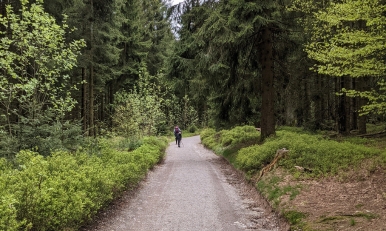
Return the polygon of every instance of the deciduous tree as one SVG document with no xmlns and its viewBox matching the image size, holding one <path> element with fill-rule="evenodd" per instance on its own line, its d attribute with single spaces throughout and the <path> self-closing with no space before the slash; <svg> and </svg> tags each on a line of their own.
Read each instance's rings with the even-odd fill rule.
<svg viewBox="0 0 386 231">
<path fill-rule="evenodd" d="M 79 51 L 84 45 L 84 40 L 74 40 L 70 42 L 65 42 L 65 35 L 68 28 L 65 17 L 62 25 L 58 25 L 53 17 L 46 13 L 40 2 L 29 4 L 29 0 L 22 0 L 21 15 L 15 13 L 11 5 L 7 5 L 7 14 L 0 17 L 0 23 L 6 30 L 1 32 L 0 49 L 0 98 L 2 113 L 7 122 L 4 127 L 10 137 L 18 136 L 20 146 L 14 145 L 16 147 L 30 148 L 42 145 L 41 141 L 48 137 L 48 130 L 39 133 L 43 126 L 51 126 L 57 123 L 62 123 L 66 113 L 73 109 L 75 102 L 68 90 L 73 87 L 69 81 L 69 76 L 65 73 L 76 66 Z"/>
</svg>

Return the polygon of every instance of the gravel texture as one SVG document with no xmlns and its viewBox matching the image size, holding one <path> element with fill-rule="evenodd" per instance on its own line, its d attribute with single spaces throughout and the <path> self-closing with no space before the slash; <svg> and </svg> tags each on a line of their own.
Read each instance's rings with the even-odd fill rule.
<svg viewBox="0 0 386 231">
<path fill-rule="evenodd" d="M 206 149 L 201 145 L 199 135 L 188 138 L 183 138 L 180 149 L 173 141 L 166 150 L 167 154 L 163 163 L 155 167 L 137 189 L 133 191 L 129 191 L 104 211 L 99 214 L 89 227 L 84 227 L 84 231 L 100 230 L 107 231 L 133 230 L 140 231 L 167 230 L 199 231 L 230 230 L 244 230 L 275 231 L 288 230 L 288 225 L 274 213 L 268 204 L 256 191 L 253 187 L 245 182 L 243 176 L 232 168 L 225 160 Z"/>
</svg>

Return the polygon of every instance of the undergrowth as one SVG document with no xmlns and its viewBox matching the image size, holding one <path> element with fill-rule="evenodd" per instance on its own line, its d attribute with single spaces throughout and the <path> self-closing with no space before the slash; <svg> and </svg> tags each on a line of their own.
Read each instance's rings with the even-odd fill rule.
<svg viewBox="0 0 386 231">
<path fill-rule="evenodd" d="M 167 145 L 167 139 L 161 139 L 153 137 L 149 137 L 142 140 L 142 145 L 132 151 L 121 151 L 111 146 L 121 142 L 119 140 L 115 144 L 109 140 L 99 140 L 91 141 L 83 148 L 74 153 L 62 151 L 56 152 L 49 157 L 45 157 L 36 152 L 28 151 L 22 151 L 18 153 L 13 163 L 4 159 L 0 159 L 0 230 L 77 230 L 83 222 L 88 221 L 100 209 L 125 189 L 135 186 L 144 177 L 148 170 L 162 159 Z"/>
<path fill-rule="evenodd" d="M 372 168 L 376 168 L 376 166 L 386 166 L 386 143 L 383 139 L 377 138 L 365 138 L 350 136 L 346 137 L 338 136 L 334 139 L 322 132 L 317 132 L 305 131 L 301 128 L 287 127 L 281 127 L 276 131 L 276 135 L 268 138 L 262 143 L 258 142 L 260 133 L 255 131 L 253 127 L 246 126 L 217 132 L 213 129 L 205 129 L 201 134 L 201 140 L 203 144 L 225 158 L 238 169 L 246 173 L 246 178 L 253 179 L 259 174 L 261 169 L 269 164 L 273 160 L 278 149 L 287 148 L 289 151 L 284 158 L 280 159 L 276 166 L 283 168 L 287 174 L 292 174 L 294 179 L 305 178 L 317 178 L 329 176 L 335 176 L 360 167 L 365 160 L 370 159 L 371 164 L 367 167 Z M 295 198 L 300 192 L 302 188 L 301 184 L 288 184 L 283 181 L 282 176 L 272 175 L 263 177 L 256 185 L 258 189 L 273 206 L 281 210 L 284 217 L 288 220 L 291 225 L 291 230 L 311 230 L 303 220 L 307 215 L 295 210 L 292 208 L 285 208 L 281 200 L 285 194 L 290 201 Z M 304 171 L 297 170 L 295 166 L 303 167 Z M 355 226 L 355 220 L 350 223 Z M 359 216 L 367 217 L 361 214 Z"/>
<path fill-rule="evenodd" d="M 230 157 L 240 149 L 257 143 L 260 138 L 260 133 L 256 131 L 256 128 L 252 126 L 238 126 L 230 130 L 222 130 L 218 132 L 211 128 L 203 130 L 200 135 L 201 137 L 202 144 L 216 152 L 217 154 L 224 155 Z"/>
<path fill-rule="evenodd" d="M 281 177 L 276 176 L 272 176 L 267 179 L 263 179 L 259 181 L 256 185 L 257 189 L 270 201 L 272 205 L 276 208 L 279 206 L 280 202 L 280 198 L 284 195 L 288 195 L 290 200 L 292 200 L 300 193 L 301 187 L 300 185 L 293 185 L 295 186 L 287 185 L 282 185 L 279 183 L 283 181 Z"/>
<path fill-rule="evenodd" d="M 320 135 L 313 135 L 297 133 L 286 131 L 277 131 L 277 135 L 269 138 L 261 145 L 255 145 L 239 150 L 236 160 L 236 166 L 245 171 L 258 171 L 272 160 L 275 154 L 277 149 L 285 148 L 289 150 L 288 156 L 280 161 L 279 165 L 291 171 L 296 172 L 295 166 L 300 166 L 309 170 L 307 177 L 317 177 L 337 174 L 338 172 L 350 169 L 358 165 L 363 160 L 370 157 L 381 155 L 382 151 L 378 149 L 356 144 L 349 142 L 339 142 L 327 139 Z"/>
</svg>

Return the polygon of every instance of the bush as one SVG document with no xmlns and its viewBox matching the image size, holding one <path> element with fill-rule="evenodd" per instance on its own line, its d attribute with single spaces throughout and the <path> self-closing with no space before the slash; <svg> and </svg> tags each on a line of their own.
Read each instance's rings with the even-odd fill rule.
<svg viewBox="0 0 386 231">
<path fill-rule="evenodd" d="M 0 160 L 0 230 L 8 230 L 12 231 L 14 230 L 18 230 L 23 223 L 17 219 L 17 210 L 14 206 L 19 202 L 15 198 L 12 191 L 8 186 L 9 179 L 13 175 L 12 172 L 13 172 L 8 163 L 3 157 Z"/>
<path fill-rule="evenodd" d="M 347 142 L 339 142 L 325 139 L 321 136 L 296 133 L 285 131 L 277 131 L 277 136 L 268 138 L 264 144 L 241 149 L 238 153 L 236 164 L 241 169 L 248 171 L 254 170 L 255 171 L 259 170 L 273 159 L 277 149 L 286 148 L 290 150 L 288 157 L 279 162 L 284 167 L 291 170 L 296 165 L 311 169 L 314 176 L 330 174 L 334 174 L 341 170 L 346 170 L 351 166 L 355 166 L 362 160 L 371 156 L 380 154 L 379 150 L 358 145 Z"/>
<path fill-rule="evenodd" d="M 80 145 L 83 140 L 81 127 L 79 124 L 67 122 L 63 123 L 58 122 L 52 123 L 49 121 L 44 121 L 43 117 L 41 123 L 46 122 L 46 124 L 40 124 L 33 126 L 26 124 L 16 127 L 14 131 L 18 131 L 18 135 L 12 136 L 8 134 L 0 134 L 0 157 L 4 157 L 11 159 L 21 150 L 37 150 L 41 155 L 48 156 L 54 151 L 63 150 L 76 150 Z"/>
<path fill-rule="evenodd" d="M 18 203 L 17 202 L 12 195 L 12 194 L 8 193 L 6 194 L 1 191 L 4 191 L 0 189 L 1 194 L 0 199 L 0 230 L 17 231 L 23 224 L 23 222 L 18 221 L 17 218 L 17 211 L 14 205 Z"/>
<path fill-rule="evenodd" d="M 249 126 L 239 126 L 229 130 L 223 130 L 217 133 L 213 128 L 206 129 L 201 132 L 201 142 L 207 147 L 211 149 L 220 154 L 222 154 L 222 151 L 226 149 L 231 149 L 235 147 L 239 147 L 252 145 L 257 143 L 260 138 L 260 134 L 255 127 Z"/>
<path fill-rule="evenodd" d="M 195 125 L 192 125 L 188 128 L 188 132 L 191 133 L 195 133 L 198 129 Z"/>
<path fill-rule="evenodd" d="M 200 138 L 203 145 L 211 149 L 214 149 L 217 145 L 217 141 L 215 135 L 216 135 L 216 131 L 215 130 L 211 128 L 206 128 L 208 129 L 204 129 L 200 134 Z"/>
<path fill-rule="evenodd" d="M 18 230 L 22 229 L 31 230 L 77 230 L 83 222 L 88 220 L 114 197 L 128 187 L 134 186 L 144 177 L 148 170 L 161 159 L 168 143 L 166 139 L 159 139 L 152 136 L 143 140 L 143 145 L 131 152 L 112 149 L 108 140 L 100 140 L 90 143 L 94 144 L 91 152 L 86 149 L 71 154 L 63 151 L 53 153 L 51 157 L 45 157 L 35 152 L 25 151 L 18 153 L 14 162 L 17 169 L 13 169 L 5 159 L 0 159 L 0 230 Z"/>
<path fill-rule="evenodd" d="M 220 140 L 221 144 L 223 147 L 232 146 L 243 143 L 256 143 L 256 142 L 260 137 L 260 133 L 256 131 L 256 128 L 252 126 L 238 126 L 230 130 L 223 130 L 220 132 L 221 136 Z"/>
</svg>

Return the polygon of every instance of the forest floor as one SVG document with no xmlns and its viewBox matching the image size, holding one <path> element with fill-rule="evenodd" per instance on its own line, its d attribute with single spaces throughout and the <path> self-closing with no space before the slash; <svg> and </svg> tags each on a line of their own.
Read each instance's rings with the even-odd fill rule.
<svg viewBox="0 0 386 231">
<path fill-rule="evenodd" d="M 343 230 L 382 231 L 386 231 L 386 169 L 379 159 L 368 159 L 359 166 L 348 171 L 342 172 L 334 176 L 317 179 L 302 180 L 294 179 L 293 175 L 288 174 L 279 167 L 269 173 L 264 177 L 275 176 L 284 180 L 279 184 L 282 187 L 290 186 L 301 187 L 300 193 L 292 200 L 289 195 L 281 196 L 278 210 L 295 211 L 302 213 L 304 216 L 298 225 L 292 225 L 292 230 L 310 230 L 314 231 L 335 230 Z M 382 150 L 386 150 L 386 137 L 373 139 L 372 145 Z M 303 227 L 298 229 L 293 226 Z"/>
<path fill-rule="evenodd" d="M 386 171 L 371 160 L 369 160 L 357 169 L 342 173 L 338 176 L 319 179 L 302 180 L 294 179 L 291 175 L 287 174 L 279 168 L 269 173 L 266 177 L 279 176 L 284 180 L 279 183 L 281 187 L 295 186 L 301 188 L 300 193 L 292 200 L 289 195 L 284 195 L 280 199 L 278 210 L 295 211 L 305 216 L 299 219 L 299 223 L 292 226 L 292 230 L 343 230 L 382 231 L 386 230 Z"/>
</svg>

